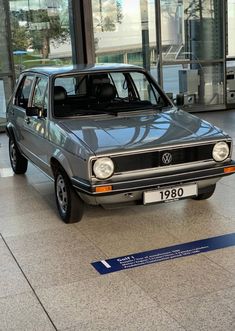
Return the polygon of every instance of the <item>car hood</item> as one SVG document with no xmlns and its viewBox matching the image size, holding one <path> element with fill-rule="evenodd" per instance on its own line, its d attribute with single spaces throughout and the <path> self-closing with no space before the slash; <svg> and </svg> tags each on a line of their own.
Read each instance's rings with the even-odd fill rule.
<svg viewBox="0 0 235 331">
<path fill-rule="evenodd" d="M 68 119 L 60 122 L 60 124 L 82 141 L 93 153 L 97 154 L 128 151 L 139 149 L 151 149 L 159 146 L 164 147 L 164 145 L 172 145 L 210 141 L 225 137 L 225 133 L 222 130 L 199 118 L 183 111 L 176 109 L 158 113 L 134 114 L 129 115 L 122 114 L 115 116 L 105 116 Z"/>
</svg>

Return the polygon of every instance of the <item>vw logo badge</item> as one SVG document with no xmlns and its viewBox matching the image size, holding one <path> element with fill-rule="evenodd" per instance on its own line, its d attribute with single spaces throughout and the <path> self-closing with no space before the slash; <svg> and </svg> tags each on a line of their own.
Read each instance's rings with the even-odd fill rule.
<svg viewBox="0 0 235 331">
<path fill-rule="evenodd" d="M 172 161 L 172 154 L 168 152 L 167 152 L 163 154 L 162 157 L 162 161 L 165 165 L 169 165 Z"/>
</svg>

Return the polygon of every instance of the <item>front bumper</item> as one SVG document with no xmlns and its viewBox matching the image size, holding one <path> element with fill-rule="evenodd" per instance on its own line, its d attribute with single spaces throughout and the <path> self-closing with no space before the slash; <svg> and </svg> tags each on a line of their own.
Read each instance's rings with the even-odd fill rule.
<svg viewBox="0 0 235 331">
<path fill-rule="evenodd" d="M 182 171 L 182 170 L 175 171 L 172 173 L 162 174 L 158 176 L 150 176 L 142 178 L 113 182 L 110 180 L 95 185 L 91 185 L 91 183 L 82 180 L 77 177 L 72 177 L 72 184 L 76 190 L 80 193 L 85 194 L 90 196 L 101 197 L 124 193 L 139 191 L 143 191 L 158 187 L 178 185 L 191 182 L 207 182 L 212 184 L 218 181 L 221 177 L 230 175 L 235 173 L 235 161 L 231 161 L 231 162 L 224 164 L 217 165 L 212 167 L 203 169 L 193 168 L 189 170 Z M 106 186 L 112 187 L 109 191 L 100 192 L 99 188 Z"/>
</svg>

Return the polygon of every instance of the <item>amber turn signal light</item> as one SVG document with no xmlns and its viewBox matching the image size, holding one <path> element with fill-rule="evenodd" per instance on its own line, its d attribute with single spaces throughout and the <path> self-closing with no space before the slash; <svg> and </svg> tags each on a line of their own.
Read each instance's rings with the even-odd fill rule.
<svg viewBox="0 0 235 331">
<path fill-rule="evenodd" d="M 231 167 L 224 168 L 224 173 L 230 173 L 235 172 L 235 166 Z"/>
<path fill-rule="evenodd" d="M 101 187 L 96 187 L 95 190 L 96 193 L 102 193 L 112 191 L 112 186 L 99 186 Z"/>
</svg>

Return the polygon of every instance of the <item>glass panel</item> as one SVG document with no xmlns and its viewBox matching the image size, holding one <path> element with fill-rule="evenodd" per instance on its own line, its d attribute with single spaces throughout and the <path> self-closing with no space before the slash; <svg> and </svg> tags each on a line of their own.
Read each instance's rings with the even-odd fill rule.
<svg viewBox="0 0 235 331">
<path fill-rule="evenodd" d="M 230 57 L 235 57 L 235 45 L 234 41 L 235 29 L 235 0 L 227 0 L 228 10 L 227 9 L 228 25 L 228 54 L 226 54 Z"/>
<path fill-rule="evenodd" d="M 161 0 L 162 43 L 163 51 L 163 61 L 173 61 L 185 59 L 198 61 L 198 60 L 221 59 L 223 58 L 223 14 L 223 1 L 219 0 L 210 1 L 196 0 Z"/>
<path fill-rule="evenodd" d="M 233 108 L 234 107 L 235 101 L 235 46 L 234 42 L 235 28 L 235 0 L 228 0 L 227 3 L 227 13 L 228 21 L 227 25 L 228 29 L 227 52 L 226 75 L 227 83 L 227 104 L 229 105 L 233 104 Z"/>
<path fill-rule="evenodd" d="M 186 58 L 185 49 L 184 23 L 184 6 L 182 1 L 177 1 L 173 0 L 169 1 L 165 1 L 161 0 L 161 15 L 162 47 L 162 54 L 163 60 L 169 61 L 178 59 L 180 53 L 180 58 Z"/>
<path fill-rule="evenodd" d="M 148 71 L 152 66 L 156 65 L 156 39 L 155 16 L 155 1 L 149 0 L 92 0 L 93 20 L 94 32 L 96 51 L 96 58 L 98 62 L 106 62 L 129 63 L 144 66 Z"/>
<path fill-rule="evenodd" d="M 2 79 L 0 75 L 0 127 L 3 125 L 5 125 L 6 111 L 6 106 L 9 99 L 10 99 L 12 87 L 12 77 L 2 77 Z M 1 127 L 0 130 L 1 132 Z"/>
<path fill-rule="evenodd" d="M 227 104 L 235 104 L 235 61 L 233 60 L 229 61 L 227 61 L 226 73 L 227 85 Z"/>
<path fill-rule="evenodd" d="M 35 87 L 34 94 L 32 102 L 32 106 L 43 108 L 47 109 L 47 103 L 48 101 L 45 97 L 47 90 L 48 80 L 45 78 L 38 78 L 37 82 Z"/>
<path fill-rule="evenodd" d="M 120 72 L 115 72 L 93 73 L 81 75 L 72 75 L 60 77 L 56 77 L 54 81 L 54 115 L 57 117 L 78 116 L 100 114 L 106 113 L 111 114 L 122 111 L 131 112 L 142 109 L 148 110 L 155 106 L 161 108 L 169 106 L 169 102 L 159 89 L 151 82 L 146 75 L 141 72 L 126 71 Z"/>
<path fill-rule="evenodd" d="M 188 107 L 192 107 L 198 105 L 216 105 L 224 103 L 224 97 L 223 74 L 224 71 L 223 66 L 225 66 L 222 63 L 218 64 L 204 64 L 199 66 L 193 65 L 185 65 L 180 64 L 176 65 L 163 65 L 163 72 L 164 88 L 166 92 L 172 92 L 175 98 L 177 93 L 184 94 L 184 105 Z"/>
<path fill-rule="evenodd" d="M 121 98 L 128 98 L 129 93 L 128 90 L 128 86 L 127 81 L 123 73 L 120 73 L 116 72 L 118 73 L 113 73 L 111 74 L 112 80 L 114 83 L 116 87 L 118 97 Z"/>
<path fill-rule="evenodd" d="M 28 103 L 30 96 L 32 86 L 34 78 L 34 76 L 26 76 L 22 81 L 17 91 L 15 101 L 15 105 L 16 105 L 25 109 L 28 105 Z"/>
<path fill-rule="evenodd" d="M 163 72 L 164 89 L 168 92 L 173 93 L 174 98 L 179 93 L 184 96 L 184 106 L 190 108 L 202 105 L 210 106 L 215 105 L 220 105 L 224 103 L 224 37 L 223 33 L 224 15 L 224 6 L 223 1 L 217 0 L 212 1 L 196 0 L 161 0 L 161 17 Z M 209 60 L 216 60 L 214 64 L 209 64 Z"/>
<path fill-rule="evenodd" d="M 140 100 L 144 101 L 149 101 L 154 105 L 155 105 L 160 101 L 159 98 L 160 97 L 157 91 L 156 90 L 150 83 L 147 79 L 146 76 L 141 73 L 136 72 L 134 73 L 130 73 L 130 74 L 132 78 L 135 83 L 136 88 L 138 92 L 139 98 Z"/>
<path fill-rule="evenodd" d="M 5 92 L 4 83 L 3 79 L 0 79 L 0 127 L 5 123 L 6 109 L 6 101 Z M 0 130 L 1 132 L 1 128 Z"/>
<path fill-rule="evenodd" d="M 5 130 L 6 116 L 6 106 L 7 102 L 10 97 L 12 90 L 12 75 L 10 62 L 9 41 L 9 30 L 7 25 L 8 9 L 8 5 L 7 1 L 0 0 L 0 58 L 0 131 Z"/>
<path fill-rule="evenodd" d="M 8 49 L 9 51 L 8 38 L 8 33 L 6 23 L 6 19 L 7 19 L 5 10 L 6 10 L 2 0 L 0 0 L 0 18 L 1 16 L 0 25 L 0 46 L 1 44 L 0 51 L 0 74 L 3 73 L 9 72 L 10 71 L 9 54 Z"/>
<path fill-rule="evenodd" d="M 206 104 L 204 105 L 223 104 L 224 102 L 224 89 L 223 85 L 224 75 L 224 64 L 217 64 L 211 65 L 207 64 L 209 65 L 203 65 L 200 70 L 201 74 L 201 91 L 199 91 L 199 102 Z"/>
<path fill-rule="evenodd" d="M 76 94 L 76 79 L 72 77 L 65 77 L 61 78 L 56 78 L 55 81 L 55 86 L 60 86 L 64 88 L 65 89 L 67 94 L 72 95 Z M 78 79 L 79 81 L 79 78 Z"/>
<path fill-rule="evenodd" d="M 16 73 L 17 76 L 23 69 L 41 65 L 60 65 L 70 63 L 72 54 L 69 26 L 68 7 L 68 0 L 15 0 L 10 2 L 11 25 L 14 61 Z"/>
</svg>

